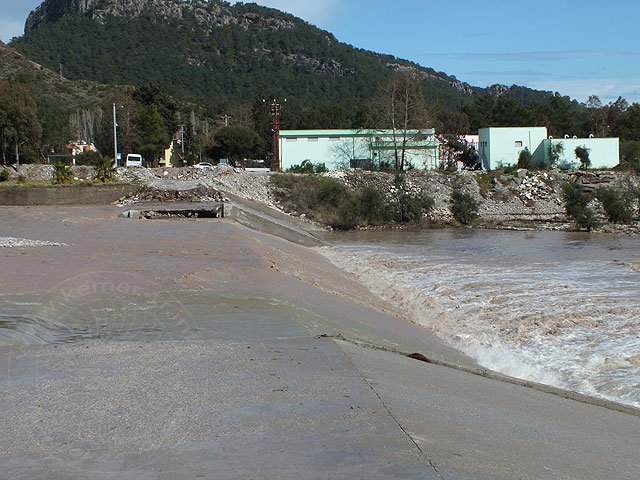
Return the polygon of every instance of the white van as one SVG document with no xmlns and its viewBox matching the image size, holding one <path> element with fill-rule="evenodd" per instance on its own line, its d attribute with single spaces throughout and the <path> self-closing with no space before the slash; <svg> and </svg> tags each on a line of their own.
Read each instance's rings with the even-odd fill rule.
<svg viewBox="0 0 640 480">
<path fill-rule="evenodd" d="M 135 166 L 142 167 L 143 165 L 143 160 L 141 155 L 139 154 L 127 154 L 126 161 L 126 167 L 137 167 Z"/>
</svg>

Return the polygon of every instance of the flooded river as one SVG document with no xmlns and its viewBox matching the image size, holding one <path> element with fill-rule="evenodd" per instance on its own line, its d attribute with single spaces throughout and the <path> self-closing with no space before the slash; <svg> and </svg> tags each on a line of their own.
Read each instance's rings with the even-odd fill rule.
<svg viewBox="0 0 640 480">
<path fill-rule="evenodd" d="M 547 384 L 640 407 L 640 238 L 631 236 L 591 235 L 574 233 L 473 230 L 460 229 L 419 232 L 367 232 L 330 234 L 333 246 L 320 249 L 322 253 L 338 266 L 354 274 L 375 293 L 402 309 L 411 318 L 477 360 L 480 365 L 512 376 Z"/>
</svg>

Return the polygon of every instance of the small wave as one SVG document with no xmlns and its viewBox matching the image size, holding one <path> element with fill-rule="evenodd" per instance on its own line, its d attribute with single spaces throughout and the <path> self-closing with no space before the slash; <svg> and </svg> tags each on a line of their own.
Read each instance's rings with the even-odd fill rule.
<svg viewBox="0 0 640 480">
<path fill-rule="evenodd" d="M 498 265 L 489 258 L 461 259 L 441 253 L 449 247 L 429 244 L 429 248 L 385 243 L 369 244 L 346 244 L 323 248 L 321 252 L 336 265 L 354 274 L 374 293 L 400 308 L 415 321 L 474 358 L 482 366 L 511 376 L 640 406 L 640 335 L 640 301 L 637 297 L 637 277 L 623 273 L 604 259 L 595 262 L 585 251 L 585 260 L 566 262 L 541 258 L 525 261 L 516 260 Z"/>
</svg>

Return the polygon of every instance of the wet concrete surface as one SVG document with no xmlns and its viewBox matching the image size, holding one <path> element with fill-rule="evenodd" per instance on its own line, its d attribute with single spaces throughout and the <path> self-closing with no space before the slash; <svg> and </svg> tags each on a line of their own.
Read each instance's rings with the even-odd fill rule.
<svg viewBox="0 0 640 480">
<path fill-rule="evenodd" d="M 0 209 L 0 235 L 65 243 L 72 246 L 0 250 L 0 271 L 8 273 L 0 288 L 0 422 L 4 440 L 0 445 L 0 478 L 153 478 L 276 478 L 280 479 L 365 478 L 469 479 L 520 478 L 640 478 L 636 456 L 640 441 L 640 418 L 453 369 L 412 360 L 395 353 L 339 340 L 338 335 L 390 349 L 422 352 L 425 356 L 471 369 L 474 362 L 411 322 L 311 250 L 223 221 L 134 221 L 117 218 L 118 210 L 110 207 L 83 208 Z"/>
<path fill-rule="evenodd" d="M 640 479 L 640 466 L 636 453 L 640 448 L 640 417 L 617 412 L 523 387 L 440 366 L 427 364 L 389 353 L 364 349 L 344 342 L 341 346 L 353 364 L 382 399 L 390 412 L 430 460 L 443 478 L 448 479 L 613 479 Z"/>
<path fill-rule="evenodd" d="M 0 419 L 6 440 L 0 448 L 3 468 L 1 478 L 296 478 L 396 478 L 419 479 L 439 478 L 410 440 L 399 427 L 333 340 L 306 338 L 257 342 L 96 343 L 49 347 L 33 347 L 1 353 L 0 362 L 16 367 L 0 386 L 3 407 Z"/>
</svg>

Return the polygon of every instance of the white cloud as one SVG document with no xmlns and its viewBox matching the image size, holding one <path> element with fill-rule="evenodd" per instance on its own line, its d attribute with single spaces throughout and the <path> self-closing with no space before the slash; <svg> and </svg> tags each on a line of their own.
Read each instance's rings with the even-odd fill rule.
<svg viewBox="0 0 640 480">
<path fill-rule="evenodd" d="M 292 14 L 301 18 L 313 24 L 322 25 L 330 20 L 344 8 L 343 3 L 336 0 L 258 0 L 256 3 L 269 7 L 275 8 Z"/>
<path fill-rule="evenodd" d="M 552 91 L 556 91 L 582 102 L 586 102 L 590 95 L 598 95 L 603 102 L 615 101 L 620 96 L 631 102 L 640 102 L 640 83 L 637 79 L 615 78 L 595 78 L 593 79 L 584 79 L 536 81 L 531 82 L 531 87 L 533 88 Z"/>
</svg>

